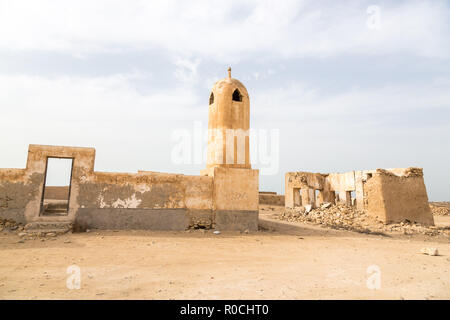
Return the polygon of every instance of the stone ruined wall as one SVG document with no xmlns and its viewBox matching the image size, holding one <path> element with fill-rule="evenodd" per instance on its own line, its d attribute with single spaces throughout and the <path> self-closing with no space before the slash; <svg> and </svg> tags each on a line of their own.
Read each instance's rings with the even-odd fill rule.
<svg viewBox="0 0 450 320">
<path fill-rule="evenodd" d="M 355 205 L 359 210 L 363 210 L 386 223 L 402 221 L 406 219 L 425 224 L 433 224 L 433 218 L 429 208 L 427 195 L 421 168 L 398 168 L 394 169 L 383 169 L 324 174 L 303 172 L 290 172 L 285 175 L 285 206 L 289 208 L 308 205 L 317 206 L 324 202 L 335 203 L 337 193 L 339 196 L 339 201 L 348 205 Z M 318 196 L 314 198 L 312 190 L 318 190 Z M 351 192 L 356 196 L 351 200 Z"/>
<path fill-rule="evenodd" d="M 59 200 L 67 200 L 69 197 L 69 186 L 47 186 L 46 185 L 44 198 L 46 199 Z"/>
<path fill-rule="evenodd" d="M 271 205 L 276 206 L 284 206 L 285 204 L 285 196 L 283 195 L 278 195 L 274 192 L 275 193 L 264 193 L 260 192 L 259 195 L 259 204 Z"/>
<path fill-rule="evenodd" d="M 412 222 L 417 222 L 426 225 L 434 225 L 433 216 L 430 209 L 426 190 L 424 182 L 422 169 L 418 168 L 410 168 L 402 170 L 400 169 L 386 171 L 379 168 L 366 183 L 368 208 L 368 212 L 386 223 L 400 222 L 406 219 Z"/>
<path fill-rule="evenodd" d="M 256 230 L 258 210 L 258 171 L 246 169 L 212 168 L 213 175 L 194 176 L 143 171 L 135 173 L 94 172 L 95 149 L 52 146 L 30 145 L 28 154 L 27 167 L 23 169 L 0 169 L 0 217 L 13 219 L 21 223 L 40 222 L 73 222 L 79 230 L 89 228 L 128 229 L 183 230 L 189 227 L 208 228 L 218 226 L 223 229 L 247 229 Z M 51 216 L 43 215 L 41 211 L 47 163 L 47 157 L 74 159 L 69 200 L 69 209 L 67 215 Z M 65 187 L 49 187 L 47 196 L 55 198 L 62 198 Z"/>
<path fill-rule="evenodd" d="M 43 198 L 43 194 L 46 171 L 48 157 L 63 158 L 74 158 L 73 169 L 72 188 L 71 192 L 70 207 L 67 217 L 51 217 L 55 221 L 67 221 L 73 218 L 78 208 L 77 197 L 80 177 L 87 174 L 93 170 L 95 154 L 95 150 L 90 148 L 72 148 L 51 146 L 29 145 L 27 164 L 25 169 L 1 169 L 0 178 L 0 198 L 5 199 L 3 207 L 0 211 L 0 215 L 4 218 L 10 218 L 22 223 L 39 221 L 46 222 L 48 217 L 41 217 L 41 203 Z"/>
<path fill-rule="evenodd" d="M 209 177 L 213 177 L 213 202 L 215 225 L 221 230 L 236 230 L 245 231 L 243 230 L 256 231 L 258 228 L 259 198 L 259 170 L 240 168 L 212 167 L 205 171 Z"/>
<path fill-rule="evenodd" d="M 301 172 L 290 172 L 285 174 L 285 207 L 292 208 L 296 206 L 314 205 L 316 202 L 314 190 L 318 190 L 323 191 L 325 184 L 325 176 L 319 173 Z M 319 196 L 320 199 L 323 199 L 324 195 L 322 191 Z"/>
<path fill-rule="evenodd" d="M 0 217 L 8 219 L 12 219 L 17 222 L 24 223 L 26 222 L 26 217 L 25 213 L 31 199 L 38 196 L 39 187 L 42 177 L 40 174 L 36 173 L 29 175 L 25 169 L 0 169 Z"/>
<path fill-rule="evenodd" d="M 114 229 L 118 228 L 137 229 L 181 230 L 193 226 L 201 226 L 208 227 L 212 225 L 212 178 L 199 176 L 187 176 L 179 174 L 170 174 L 140 171 L 136 174 L 95 172 L 80 185 L 80 194 L 79 199 L 80 207 L 75 223 L 82 228 L 91 227 Z"/>
</svg>

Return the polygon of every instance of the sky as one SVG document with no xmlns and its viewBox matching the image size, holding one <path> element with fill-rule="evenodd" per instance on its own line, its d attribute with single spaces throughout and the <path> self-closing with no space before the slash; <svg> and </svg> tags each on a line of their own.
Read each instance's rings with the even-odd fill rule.
<svg viewBox="0 0 450 320">
<path fill-rule="evenodd" d="M 422 167 L 429 198 L 433 201 L 450 200 L 450 1 L 356 1 L 260 1 L 177 1 L 109 0 L 45 1 L 0 0 L 0 168 L 25 168 L 28 144 L 96 147 L 95 171 L 130 172 L 142 170 L 192 174 L 198 174 L 206 165 L 192 154 L 191 160 L 180 163 L 174 155 L 180 132 L 191 135 L 192 148 L 196 148 L 195 131 L 207 129 L 209 95 L 214 82 L 227 76 L 227 67 L 232 66 L 232 76 L 245 84 L 250 96 L 251 126 L 256 138 L 251 140 L 253 168 L 260 169 L 260 190 L 284 193 L 284 174 L 289 171 L 336 172 L 381 168 Z M 207 147 L 203 140 L 199 149 Z"/>
</svg>

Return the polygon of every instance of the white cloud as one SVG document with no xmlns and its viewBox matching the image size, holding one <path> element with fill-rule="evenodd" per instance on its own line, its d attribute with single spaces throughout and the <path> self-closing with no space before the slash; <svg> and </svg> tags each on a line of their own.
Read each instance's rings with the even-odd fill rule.
<svg viewBox="0 0 450 320">
<path fill-rule="evenodd" d="M 180 56 L 198 55 L 229 62 L 234 62 L 248 55 L 260 52 L 282 56 L 327 56 L 341 54 L 371 54 L 406 53 L 430 57 L 448 57 L 450 51 L 448 29 L 449 6 L 443 1 L 389 3 L 381 7 L 381 30 L 372 30 L 366 27 L 367 7 L 353 2 L 332 2 L 319 6 L 315 1 L 255 1 L 174 1 L 121 1 L 101 0 L 93 1 L 83 0 L 70 2 L 54 0 L 38 1 L 2 0 L 2 9 L 0 15 L 0 48 L 8 50 L 45 50 L 69 52 L 74 55 L 132 48 L 161 48 Z"/>
<path fill-rule="evenodd" d="M 427 120 L 441 120 L 441 113 L 436 111 L 449 110 L 450 102 L 450 84 L 444 78 L 440 78 L 426 85 L 408 84 L 393 84 L 376 87 L 357 88 L 357 87 L 331 94 L 321 88 L 314 88 L 303 83 L 294 83 L 285 87 L 266 90 L 257 93 L 252 100 L 252 105 L 257 107 L 252 108 L 252 115 L 256 118 L 266 117 L 273 120 L 278 119 L 284 122 L 300 122 L 304 125 L 310 124 L 314 126 L 324 121 L 339 120 L 342 125 L 346 125 L 350 123 L 354 125 L 367 125 L 383 122 L 393 117 L 406 119 L 412 114 L 421 112 L 427 115 Z M 403 126 L 408 123 L 400 122 L 397 126 Z"/>
<path fill-rule="evenodd" d="M 198 79 L 198 74 L 197 70 L 200 63 L 200 59 L 190 60 L 189 59 L 177 58 L 174 63 L 176 67 L 175 73 L 175 77 L 179 80 L 187 83 L 194 84 Z"/>
<path fill-rule="evenodd" d="M 201 118 L 204 111 L 197 97 L 191 90 L 181 87 L 168 88 L 157 93 L 148 94 L 137 91 L 132 82 L 136 77 L 135 73 L 119 74 L 103 77 L 76 77 L 64 76 L 51 78 L 38 76 L 20 75 L 0 75 L 0 86 L 5 94 L 0 94 L 0 137 L 11 137 L 11 133 L 15 132 L 14 139 L 32 143 L 68 145 L 72 144 L 90 146 L 100 141 L 137 141 L 142 142 L 152 136 L 158 136 L 171 129 L 170 125 L 175 126 L 181 122 Z"/>
</svg>

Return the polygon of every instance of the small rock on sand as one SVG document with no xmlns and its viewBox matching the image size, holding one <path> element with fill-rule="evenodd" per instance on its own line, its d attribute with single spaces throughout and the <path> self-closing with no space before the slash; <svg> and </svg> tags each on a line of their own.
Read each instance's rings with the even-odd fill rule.
<svg viewBox="0 0 450 320">
<path fill-rule="evenodd" d="M 424 254 L 432 256 L 437 256 L 439 255 L 438 250 L 437 248 L 422 248 L 421 251 L 422 254 Z"/>
</svg>

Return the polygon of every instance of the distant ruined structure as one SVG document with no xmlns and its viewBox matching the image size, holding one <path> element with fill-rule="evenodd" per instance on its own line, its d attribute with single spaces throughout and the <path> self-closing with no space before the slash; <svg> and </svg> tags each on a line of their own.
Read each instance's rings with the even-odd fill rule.
<svg viewBox="0 0 450 320">
<path fill-rule="evenodd" d="M 434 220 L 428 203 L 428 199 L 423 177 L 423 172 L 421 168 L 402 168 L 398 169 L 381 169 L 361 171 L 353 171 L 345 173 L 332 173 L 326 174 L 303 172 L 290 172 L 285 174 L 285 206 L 289 208 L 310 205 L 314 208 L 326 202 L 334 204 L 340 203 L 350 206 L 354 206 L 372 216 L 385 223 L 401 222 L 405 220 L 421 223 L 425 225 L 434 225 Z"/>
<path fill-rule="evenodd" d="M 0 169 L 0 217 L 31 224 L 38 228 L 51 228 L 58 224 L 74 224 L 76 229 L 98 228 L 111 229 L 183 230 L 189 228 L 215 228 L 221 230 L 243 230 L 255 231 L 258 227 L 258 186 L 259 170 L 251 170 L 249 150 L 250 105 L 247 91 L 241 82 L 231 77 L 230 68 L 228 78 L 218 81 L 212 89 L 209 106 L 209 123 L 208 162 L 205 170 L 198 176 L 140 171 L 134 173 L 94 172 L 95 149 L 74 147 L 34 145 L 29 146 L 27 165 L 25 169 Z M 70 187 L 45 187 L 45 182 L 49 158 L 63 158 L 72 160 Z"/>
<path fill-rule="evenodd" d="M 209 97 L 208 143 L 206 167 L 199 176 L 141 171 L 133 173 L 94 172 L 95 149 L 89 148 L 36 145 L 29 145 L 26 169 L 0 169 L 0 218 L 12 219 L 37 229 L 50 229 L 59 225 L 73 226 L 77 231 L 90 228 L 119 229 L 184 230 L 188 228 L 215 228 L 221 230 L 245 230 L 254 231 L 258 229 L 259 202 L 271 205 L 284 205 L 289 208 L 301 206 L 318 206 L 324 202 L 341 203 L 358 208 L 386 223 L 408 220 L 430 225 L 434 224 L 429 205 L 421 168 L 356 171 L 340 174 L 333 173 L 327 174 L 303 172 L 288 172 L 285 177 L 285 197 L 268 192 L 259 192 L 259 171 L 251 168 L 249 147 L 250 111 L 249 95 L 244 85 L 238 80 L 231 77 L 231 69 L 228 69 L 228 77 L 216 82 Z M 69 187 L 46 186 L 48 163 L 51 158 L 71 159 L 72 163 Z"/>
</svg>

